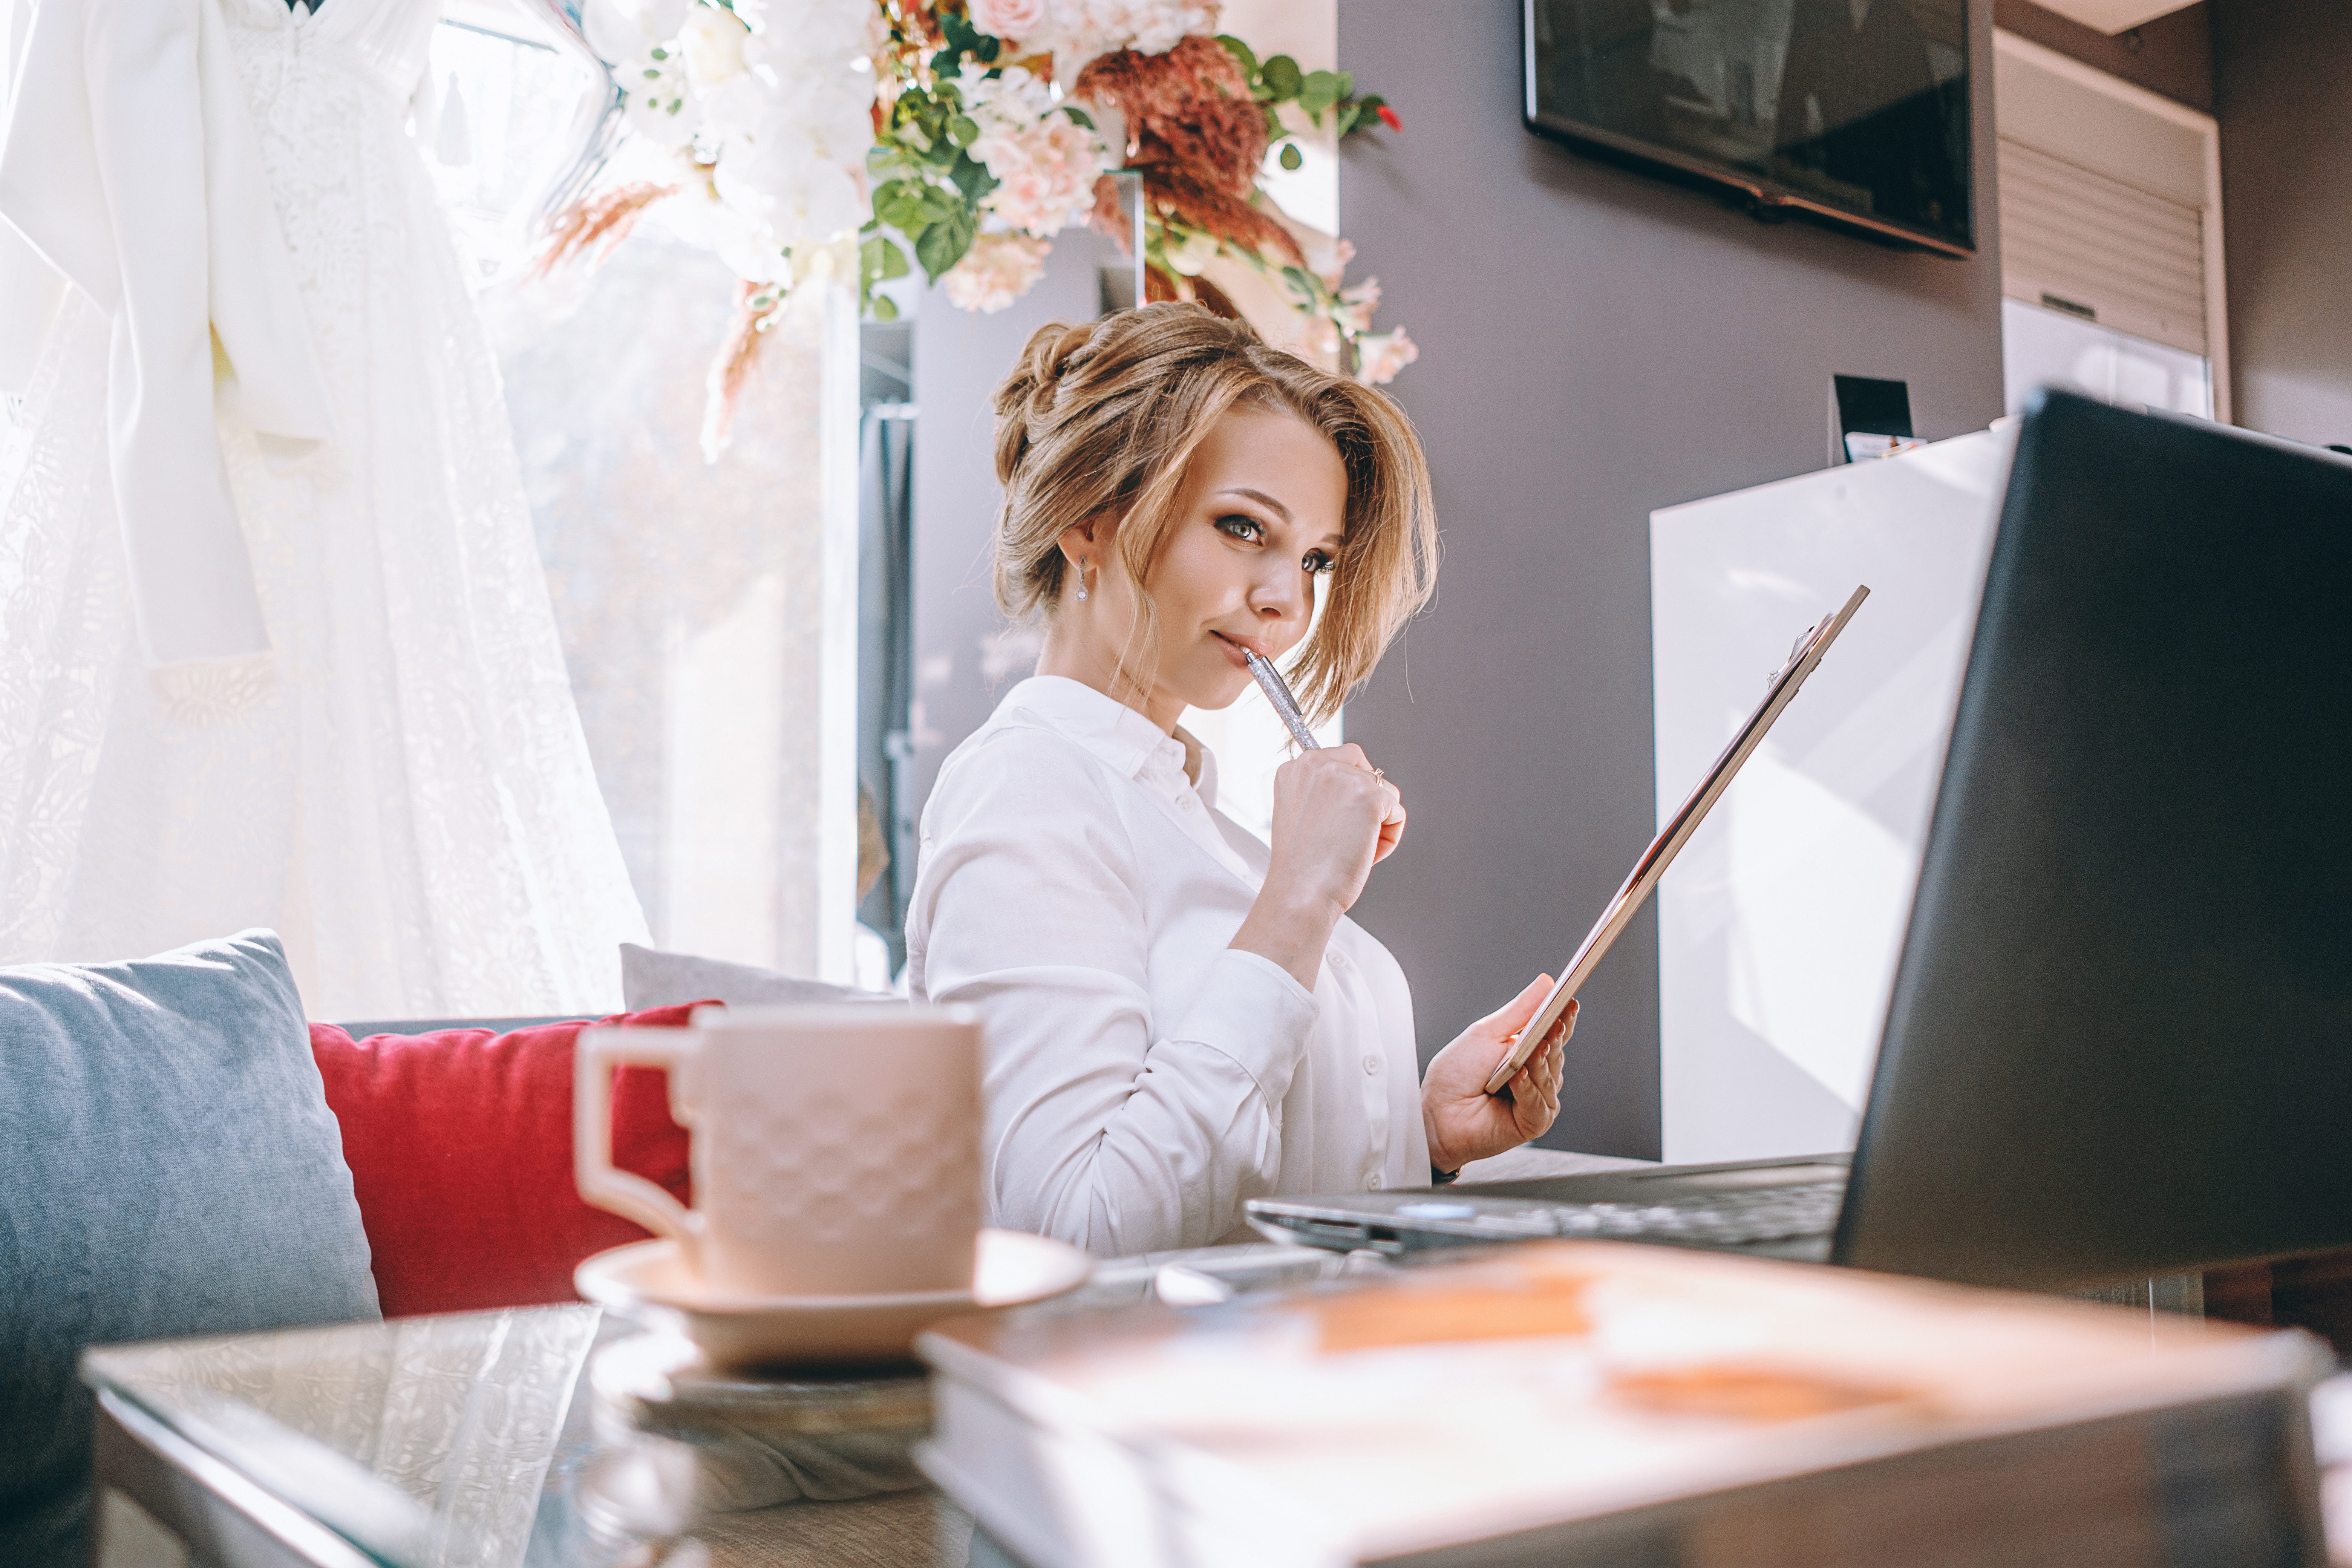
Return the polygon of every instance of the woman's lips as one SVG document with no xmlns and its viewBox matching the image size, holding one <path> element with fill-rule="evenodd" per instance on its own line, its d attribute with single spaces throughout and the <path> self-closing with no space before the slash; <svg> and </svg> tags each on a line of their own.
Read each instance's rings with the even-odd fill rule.
<svg viewBox="0 0 2352 1568">
<path fill-rule="evenodd" d="M 1228 658 L 1238 668 L 1247 668 L 1247 660 L 1244 650 L 1256 653 L 1263 658 L 1273 658 L 1272 650 L 1261 639 L 1238 637 L 1213 630 L 1211 635 L 1219 640 Z"/>
</svg>

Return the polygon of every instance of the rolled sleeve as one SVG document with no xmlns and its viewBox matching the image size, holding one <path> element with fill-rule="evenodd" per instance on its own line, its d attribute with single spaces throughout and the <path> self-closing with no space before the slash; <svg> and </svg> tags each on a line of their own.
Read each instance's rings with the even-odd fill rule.
<svg viewBox="0 0 2352 1568">
<path fill-rule="evenodd" d="M 1281 966 L 1255 952 L 1229 948 L 1214 961 L 1199 997 L 1169 1036 L 1169 1044 L 1193 1043 L 1226 1053 L 1250 1078 L 1268 1102 L 1278 1103 L 1287 1092 L 1299 1061 L 1299 1047 L 1318 1016 L 1316 997 Z"/>
</svg>

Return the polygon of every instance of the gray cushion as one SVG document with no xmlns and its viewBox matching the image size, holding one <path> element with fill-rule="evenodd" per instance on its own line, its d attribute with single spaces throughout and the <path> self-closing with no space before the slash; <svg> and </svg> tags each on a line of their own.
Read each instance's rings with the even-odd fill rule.
<svg viewBox="0 0 2352 1568">
<path fill-rule="evenodd" d="M 740 1005 L 860 1001 L 896 1002 L 898 997 L 796 977 L 757 966 L 652 950 L 629 943 L 620 944 L 625 1008 L 630 1012 L 700 1001 L 717 1001 Z"/>
<path fill-rule="evenodd" d="M 255 931 L 142 961 L 88 965 L 45 964 L 0 969 L 0 1562 L 15 1568 L 80 1568 L 88 1510 L 93 1395 L 77 1381 L 76 1358 L 89 1344 L 379 1318 L 369 1250 L 340 1139 L 310 1047 L 300 1001 L 276 934 Z"/>
</svg>

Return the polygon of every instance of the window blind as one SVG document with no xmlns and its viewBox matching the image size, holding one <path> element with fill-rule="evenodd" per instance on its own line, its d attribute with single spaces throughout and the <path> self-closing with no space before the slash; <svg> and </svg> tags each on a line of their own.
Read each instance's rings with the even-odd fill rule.
<svg viewBox="0 0 2352 1568">
<path fill-rule="evenodd" d="M 2013 298 L 2085 317 L 2113 329 L 2200 355 L 2208 353 L 2201 211 L 2197 208 L 2005 136 L 1999 141 L 1999 186 L 2004 293 Z"/>
</svg>

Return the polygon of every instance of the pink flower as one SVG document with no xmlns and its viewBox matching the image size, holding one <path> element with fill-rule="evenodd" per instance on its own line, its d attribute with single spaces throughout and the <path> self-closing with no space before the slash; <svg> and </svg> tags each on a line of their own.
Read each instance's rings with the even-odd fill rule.
<svg viewBox="0 0 2352 1568">
<path fill-rule="evenodd" d="M 1380 120 L 1392 132 L 1402 132 L 1402 119 L 1392 108 L 1385 104 L 1381 104 L 1377 108 L 1376 112 Z"/>
<path fill-rule="evenodd" d="M 970 11 L 972 23 L 982 33 L 1003 38 L 1020 39 L 1028 37 L 1044 24 L 1046 10 L 1045 0 L 971 0 Z"/>
<path fill-rule="evenodd" d="M 1050 247 L 1047 241 L 1017 235 L 981 235 L 943 280 L 950 301 L 963 310 L 992 313 L 1007 308 L 1040 279 Z"/>
<path fill-rule="evenodd" d="M 1390 383 L 1400 370 L 1418 358 L 1418 348 L 1400 327 L 1385 334 L 1369 334 L 1359 337 L 1356 343 L 1359 358 L 1356 379 L 1364 384 L 1376 385 Z"/>
<path fill-rule="evenodd" d="M 982 199 L 982 205 L 1012 227 L 1049 237 L 1092 208 L 1094 182 L 1108 161 L 1095 136 L 1057 113 L 1023 129 L 1000 121 L 995 114 L 984 110 L 981 116 L 985 133 L 971 150 L 1002 183 Z"/>
</svg>

